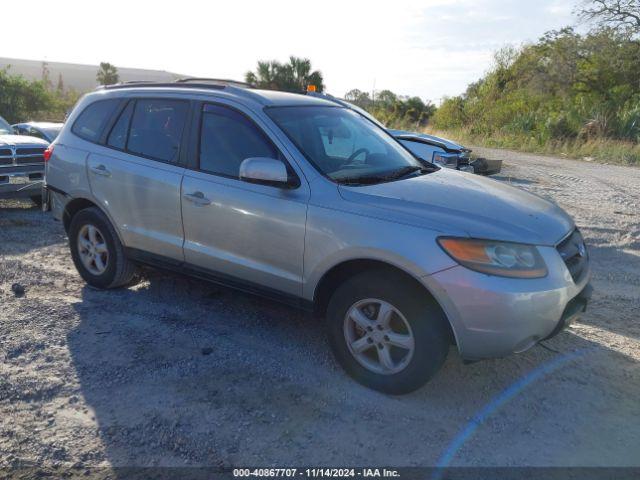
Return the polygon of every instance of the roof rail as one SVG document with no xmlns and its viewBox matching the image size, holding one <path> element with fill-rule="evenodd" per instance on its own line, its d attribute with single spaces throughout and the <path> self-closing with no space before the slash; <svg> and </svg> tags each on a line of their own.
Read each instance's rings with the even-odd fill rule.
<svg viewBox="0 0 640 480">
<path fill-rule="evenodd" d="M 252 88 L 252 86 L 248 83 L 240 81 L 229 79 L 208 78 L 204 77 L 185 77 L 185 78 L 176 79 L 176 83 L 188 83 L 192 82 L 205 83 L 209 82 L 217 84 L 248 88 Z"/>
<path fill-rule="evenodd" d="M 129 81 L 131 82 L 126 82 L 97 87 L 96 90 L 100 90 L 104 89 L 109 90 L 129 88 L 137 86 L 152 88 L 162 88 L 173 87 L 201 89 L 214 89 L 219 90 L 224 89 L 227 85 L 219 83 L 189 83 L 167 82 L 141 81 Z"/>
<path fill-rule="evenodd" d="M 190 78 L 182 78 L 178 79 L 173 82 L 161 82 L 150 80 L 139 80 L 120 82 L 115 84 L 98 86 L 95 90 L 109 89 L 107 90 L 126 88 L 137 86 L 160 88 L 173 87 L 180 86 L 181 88 L 214 89 L 223 89 L 226 87 L 233 87 L 245 89 L 252 88 L 250 84 L 244 82 L 224 79 L 204 78 L 188 77 Z"/>
</svg>

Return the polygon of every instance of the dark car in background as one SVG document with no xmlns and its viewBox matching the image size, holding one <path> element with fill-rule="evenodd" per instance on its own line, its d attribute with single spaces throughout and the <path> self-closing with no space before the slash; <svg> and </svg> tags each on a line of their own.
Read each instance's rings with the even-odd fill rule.
<svg viewBox="0 0 640 480">
<path fill-rule="evenodd" d="M 26 122 L 12 125 L 13 129 L 16 134 L 30 136 L 40 138 L 50 143 L 53 142 L 60 132 L 64 124 L 63 123 L 45 122 Z"/>
<path fill-rule="evenodd" d="M 44 153 L 50 142 L 36 137 L 15 134 L 11 125 L 0 116 L 0 198 L 26 197 L 31 199 L 37 204 L 41 203 L 41 193 L 44 174 Z"/>
</svg>

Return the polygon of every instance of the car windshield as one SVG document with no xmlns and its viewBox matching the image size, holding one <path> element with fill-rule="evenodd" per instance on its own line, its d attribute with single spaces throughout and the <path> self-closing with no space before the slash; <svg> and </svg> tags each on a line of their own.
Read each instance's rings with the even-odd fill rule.
<svg viewBox="0 0 640 480">
<path fill-rule="evenodd" d="M 13 133 L 13 130 L 9 123 L 5 121 L 1 116 L 0 118 L 0 134 L 9 134 Z"/>
<path fill-rule="evenodd" d="M 61 127 L 46 127 L 48 128 L 43 128 L 41 129 L 44 133 L 48 139 L 53 140 L 57 137 L 61 130 Z"/>
<path fill-rule="evenodd" d="M 400 145 L 386 132 L 358 114 L 345 108 L 328 106 L 301 107 L 269 107 L 265 111 L 296 145 L 311 163 L 324 175 L 336 182 L 355 185 L 377 183 L 394 180 L 410 175 L 416 175 L 423 172 L 423 165 Z"/>
</svg>

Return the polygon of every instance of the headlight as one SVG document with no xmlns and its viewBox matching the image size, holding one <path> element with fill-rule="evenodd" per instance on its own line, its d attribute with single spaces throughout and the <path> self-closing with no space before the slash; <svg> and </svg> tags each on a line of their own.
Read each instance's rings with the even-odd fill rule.
<svg viewBox="0 0 640 480">
<path fill-rule="evenodd" d="M 455 153 L 451 154 L 447 153 L 433 152 L 432 162 L 441 166 L 451 168 L 456 168 L 458 164 L 458 159 L 459 155 Z"/>
<path fill-rule="evenodd" d="M 505 242 L 486 240 L 446 237 L 439 237 L 438 242 L 445 252 L 460 264 L 472 270 L 487 274 L 517 278 L 540 278 L 546 276 L 548 272 L 543 260 L 536 246 Z"/>
</svg>

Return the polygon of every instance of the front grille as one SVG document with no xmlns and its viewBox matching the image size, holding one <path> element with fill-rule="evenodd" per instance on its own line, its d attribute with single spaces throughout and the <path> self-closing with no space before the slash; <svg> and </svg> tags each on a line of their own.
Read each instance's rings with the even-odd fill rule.
<svg viewBox="0 0 640 480">
<path fill-rule="evenodd" d="M 44 163 L 44 158 L 41 154 L 40 156 L 36 155 L 28 155 L 30 156 L 25 156 L 17 157 L 16 160 L 16 164 L 21 165 L 25 164 Z"/>
<path fill-rule="evenodd" d="M 12 165 L 13 161 L 12 154 L 12 150 L 8 148 L 0 148 L 0 166 Z"/>
<path fill-rule="evenodd" d="M 16 153 L 18 156 L 23 155 L 43 155 L 45 149 L 44 147 L 40 147 L 32 148 L 34 147 L 31 147 L 27 148 L 18 148 L 16 149 Z"/>
<path fill-rule="evenodd" d="M 574 281 L 577 282 L 588 265 L 588 253 L 582 236 L 578 229 L 576 229 L 556 247 L 564 261 Z"/>
<path fill-rule="evenodd" d="M 19 165 L 40 164 L 44 164 L 44 154 L 45 148 L 40 146 L 35 147 L 19 147 L 15 149 L 15 157 L 11 148 L 0 148 L 0 167 L 3 167 Z"/>
<path fill-rule="evenodd" d="M 16 148 L 16 164 L 21 165 L 25 164 L 44 163 L 44 156 L 43 158 L 45 147 L 30 147 L 28 148 Z"/>
</svg>

